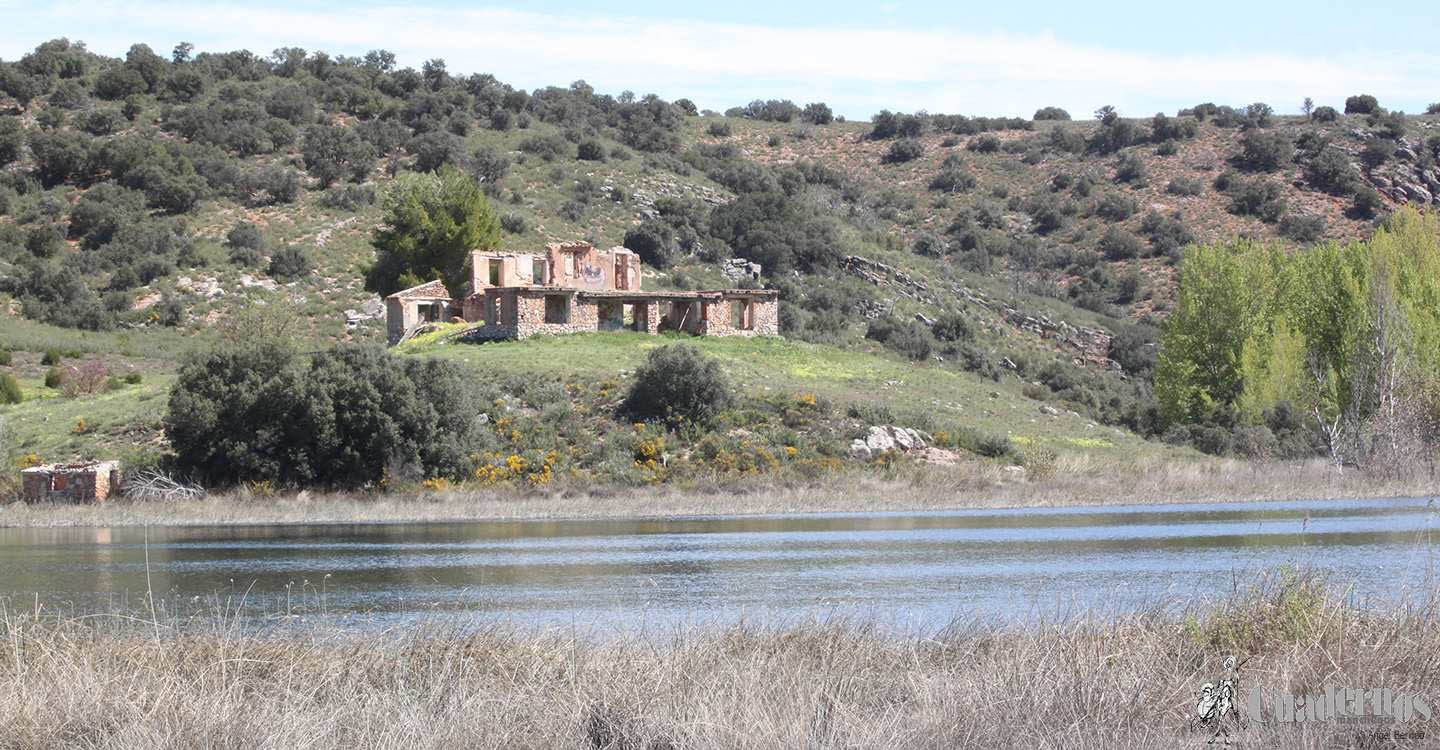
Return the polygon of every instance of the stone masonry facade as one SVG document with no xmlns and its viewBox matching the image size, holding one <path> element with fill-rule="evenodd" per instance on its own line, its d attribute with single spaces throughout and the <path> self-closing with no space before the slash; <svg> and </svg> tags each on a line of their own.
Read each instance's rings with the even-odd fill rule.
<svg viewBox="0 0 1440 750">
<path fill-rule="evenodd" d="M 22 474 L 22 497 L 28 502 L 93 503 L 105 501 L 114 490 L 118 489 L 120 476 L 119 463 L 112 461 L 94 461 L 85 463 L 44 465 L 23 469 Z"/>
<path fill-rule="evenodd" d="M 759 289 L 733 289 L 694 291 L 642 291 L 639 257 L 621 246 L 603 252 L 584 242 L 547 244 L 544 254 L 471 252 L 471 293 L 462 300 L 452 300 L 438 280 L 387 297 L 387 321 L 392 343 L 403 339 L 407 331 L 442 314 L 458 314 L 464 321 L 477 324 L 465 337 L 480 340 L 524 339 L 535 335 L 627 330 L 656 334 L 667 329 L 705 336 L 778 336 L 778 291 Z"/>
</svg>

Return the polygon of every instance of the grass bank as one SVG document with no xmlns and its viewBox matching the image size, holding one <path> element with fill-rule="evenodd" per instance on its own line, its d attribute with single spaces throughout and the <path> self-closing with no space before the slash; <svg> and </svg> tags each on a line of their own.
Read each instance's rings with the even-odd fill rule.
<svg viewBox="0 0 1440 750">
<path fill-rule="evenodd" d="M 417 522 L 518 519 L 933 510 L 1006 507 L 1042 507 L 1212 501 L 1233 502 L 1319 498 L 1410 497 L 1440 494 L 1435 481 L 1380 477 L 1356 471 L 1337 472 L 1323 461 L 1264 463 L 1218 459 L 1175 461 L 1152 459 L 1118 462 L 1080 455 L 1063 457 L 1054 476 L 1030 480 L 992 462 L 974 462 L 943 467 L 920 465 L 897 468 L 886 475 L 855 467 L 812 482 L 777 482 L 768 477 L 641 487 L 599 487 L 561 482 L 542 488 L 449 489 L 378 493 L 287 493 L 271 495 L 245 490 L 211 495 L 201 500 L 174 502 L 116 500 L 100 505 L 0 505 L 0 527 L 184 525 L 304 523 Z"/>
<path fill-rule="evenodd" d="M 1440 695 L 1440 620 L 1434 604 L 1380 611 L 1351 610 L 1341 596 L 1302 576 L 1273 577 L 1220 606 L 1177 613 L 1156 603 L 1156 610 L 1112 620 L 1089 619 L 1024 626 L 955 625 L 939 633 L 896 633 L 863 623 L 828 622 L 774 628 L 744 624 L 714 629 L 594 638 L 564 630 L 530 631 L 499 627 L 468 632 L 422 627 L 365 636 L 304 630 L 254 636 L 234 631 L 223 621 L 186 629 L 101 619 L 54 620 L 7 613 L 0 621 L 0 744 L 9 749 L 185 747 L 240 748 L 700 748 L 1203 748 L 1211 733 L 1194 721 L 1201 685 L 1219 682 L 1226 657 L 1236 656 L 1238 693 L 1258 685 L 1296 695 L 1317 694 L 1326 687 L 1379 688 L 1420 696 L 1433 706 Z M 1243 747 L 1279 748 L 1432 746 L 1440 721 L 1416 719 L 1404 724 L 1236 723 L 1231 740 Z M 1361 734 L 1394 730 L 1428 735 L 1416 743 L 1365 743 Z"/>
</svg>

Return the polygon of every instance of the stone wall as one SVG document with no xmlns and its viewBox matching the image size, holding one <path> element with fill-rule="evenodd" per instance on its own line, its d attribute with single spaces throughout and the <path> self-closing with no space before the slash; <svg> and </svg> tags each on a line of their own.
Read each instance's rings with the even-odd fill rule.
<svg viewBox="0 0 1440 750">
<path fill-rule="evenodd" d="M 387 339 L 392 346 L 405 338 L 405 334 L 416 326 L 430 321 L 422 319 L 418 309 L 422 305 L 439 305 L 441 309 L 433 322 L 447 322 L 462 311 L 450 299 L 404 298 L 391 297 L 386 299 Z"/>
<path fill-rule="evenodd" d="M 729 295 L 717 301 L 707 301 L 703 303 L 707 310 L 707 320 L 701 324 L 699 334 L 711 336 L 740 336 L 745 337 L 778 335 L 778 300 L 774 297 L 754 297 L 743 295 Z M 746 327 L 741 326 L 742 321 L 734 320 L 733 303 L 737 300 L 749 301 L 750 326 Z"/>
<path fill-rule="evenodd" d="M 602 308 L 607 308 L 611 322 L 618 312 L 623 320 L 623 305 L 630 304 L 634 307 L 631 329 L 655 335 L 661 330 L 661 319 L 670 314 L 672 301 L 667 299 L 628 300 L 623 297 L 589 297 L 574 293 L 520 289 L 492 290 L 486 296 L 474 295 L 466 300 L 466 318 L 483 324 L 466 333 L 466 338 L 482 340 L 520 339 L 543 334 L 553 335 L 618 329 L 614 327 L 602 329 Z M 699 300 L 695 307 L 710 319 L 702 321 L 700 312 L 688 317 L 680 330 L 696 335 L 729 336 L 778 335 L 778 302 L 774 296 L 755 298 L 738 294 L 719 300 Z M 569 315 L 566 323 L 553 323 L 545 321 L 546 297 L 561 294 L 569 299 Z M 733 299 L 751 299 L 752 326 L 739 329 L 730 322 L 730 304 Z M 495 299 L 502 311 L 495 320 L 488 319 L 486 301 L 489 297 Z M 667 329 L 675 329 L 672 319 L 666 321 Z"/>
<path fill-rule="evenodd" d="M 752 311 L 753 318 L 752 335 L 769 336 L 779 336 L 778 307 L 778 297 L 772 297 L 768 299 L 759 299 L 755 300 Z"/>
<path fill-rule="evenodd" d="M 22 472 L 22 497 L 28 502 L 90 503 L 103 501 L 108 498 L 119 479 L 119 465 L 109 461 L 71 467 L 59 465 L 32 468 Z"/>
</svg>

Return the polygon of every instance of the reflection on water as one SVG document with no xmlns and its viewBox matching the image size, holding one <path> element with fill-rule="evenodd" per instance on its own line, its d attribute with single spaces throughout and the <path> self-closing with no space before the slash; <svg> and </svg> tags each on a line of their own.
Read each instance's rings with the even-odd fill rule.
<svg viewBox="0 0 1440 750">
<path fill-rule="evenodd" d="M 1422 499 L 971 511 L 904 514 L 863 514 L 624 520 L 583 520 L 394 525 L 77 529 L 0 529 L 0 595 L 13 605 L 88 612 L 135 605 L 151 593 L 170 609 L 183 611 L 243 602 L 250 613 L 303 613 L 308 619 L 391 624 L 422 614 L 466 621 L 494 620 L 607 627 L 632 627 L 735 619 L 786 620 L 842 614 L 931 628 L 965 617 L 1014 619 L 1098 610 L 1111 613 L 1146 604 L 1225 595 L 1236 578 L 1285 563 L 1315 568 L 1370 602 L 1422 595 L 1435 585 L 1435 508 Z"/>
</svg>

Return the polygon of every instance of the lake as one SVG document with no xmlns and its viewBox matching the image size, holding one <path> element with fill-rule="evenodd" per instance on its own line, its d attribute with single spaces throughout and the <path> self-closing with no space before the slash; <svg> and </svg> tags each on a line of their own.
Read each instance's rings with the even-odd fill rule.
<svg viewBox="0 0 1440 750">
<path fill-rule="evenodd" d="M 1436 506 L 1423 499 L 1156 505 L 931 512 L 361 525 L 290 525 L 220 527 L 0 529 L 0 598 L 8 608 L 75 613 L 147 610 L 151 599 L 170 616 L 213 618 L 238 611 L 244 621 L 318 622 L 357 627 L 388 627 L 422 619 L 467 624 L 498 622 L 610 630 L 747 620 L 777 624 L 819 617 L 856 617 L 923 629 L 940 628 L 955 619 L 1008 620 L 1066 617 L 1088 612 L 1110 615 L 1163 602 L 1172 607 L 1225 596 L 1263 571 L 1288 564 L 1320 571 L 1362 605 L 1425 597 L 1436 585 Z"/>
</svg>

